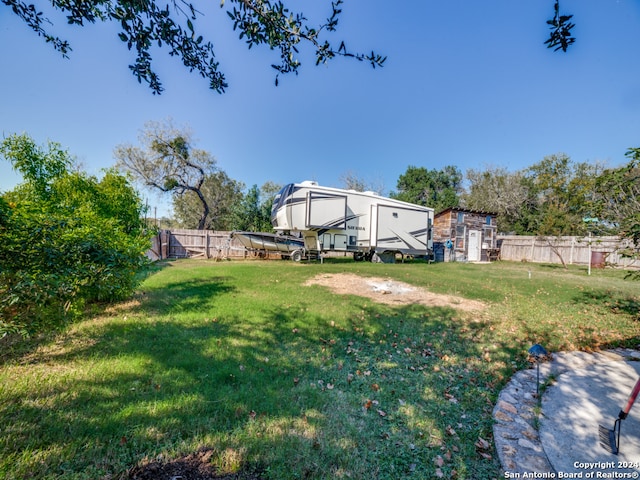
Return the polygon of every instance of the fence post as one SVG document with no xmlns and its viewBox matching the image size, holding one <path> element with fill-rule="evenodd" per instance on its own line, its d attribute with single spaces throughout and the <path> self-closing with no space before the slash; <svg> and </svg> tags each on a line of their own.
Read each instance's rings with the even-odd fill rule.
<svg viewBox="0 0 640 480">
<path fill-rule="evenodd" d="M 162 230 L 160 233 L 160 251 L 161 257 L 162 259 L 166 259 L 168 258 L 169 248 L 170 232 L 167 230 Z"/>
<path fill-rule="evenodd" d="M 530 260 L 531 261 L 533 262 L 535 257 L 534 258 L 535 248 L 536 239 L 535 235 L 532 239 L 531 249 Z"/>
</svg>

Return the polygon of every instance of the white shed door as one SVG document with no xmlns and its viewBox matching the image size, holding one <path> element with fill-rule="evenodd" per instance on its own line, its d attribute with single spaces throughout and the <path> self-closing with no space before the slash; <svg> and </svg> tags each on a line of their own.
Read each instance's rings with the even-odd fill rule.
<svg viewBox="0 0 640 480">
<path fill-rule="evenodd" d="M 481 257 L 481 231 L 477 230 L 469 230 L 468 253 L 468 261 L 480 261 Z"/>
</svg>

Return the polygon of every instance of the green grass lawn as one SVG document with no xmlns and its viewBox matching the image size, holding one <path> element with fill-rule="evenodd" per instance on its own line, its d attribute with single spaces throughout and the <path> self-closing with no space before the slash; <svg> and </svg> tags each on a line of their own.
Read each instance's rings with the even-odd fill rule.
<svg viewBox="0 0 640 480">
<path fill-rule="evenodd" d="M 256 470 L 268 479 L 374 479 L 429 478 L 488 479 L 500 477 L 500 466 L 492 446 L 492 409 L 500 390 L 517 369 L 527 368 L 526 349 L 538 342 L 551 351 L 636 346 L 640 343 L 640 284 L 624 279 L 624 272 L 596 269 L 589 277 L 585 269 L 502 262 L 482 265 L 413 263 L 385 265 L 336 260 L 310 264 L 279 261 L 215 262 L 188 260 L 157 265 L 134 299 L 101 311 L 55 335 L 29 342 L 0 354 L 0 479 L 123 479 L 129 468 L 146 460 L 170 460 L 206 447 L 212 450 L 211 460 L 221 473 Z M 387 306 L 363 297 L 331 294 L 325 287 L 303 285 L 306 280 L 321 273 L 341 272 L 397 279 L 436 292 L 484 301 L 489 306 L 481 312 L 467 313 L 448 308 L 416 305 Z"/>
</svg>

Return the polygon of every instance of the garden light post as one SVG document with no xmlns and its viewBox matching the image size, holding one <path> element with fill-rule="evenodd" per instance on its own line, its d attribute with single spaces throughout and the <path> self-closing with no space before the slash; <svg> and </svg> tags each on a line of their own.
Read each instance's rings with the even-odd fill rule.
<svg viewBox="0 0 640 480">
<path fill-rule="evenodd" d="M 539 403 L 540 401 L 540 394 L 539 390 L 540 386 L 540 372 L 539 374 L 540 359 L 548 354 L 547 350 L 540 344 L 536 344 L 530 347 L 528 351 L 529 355 L 535 358 L 537 367 L 537 373 L 536 392 Z"/>
</svg>

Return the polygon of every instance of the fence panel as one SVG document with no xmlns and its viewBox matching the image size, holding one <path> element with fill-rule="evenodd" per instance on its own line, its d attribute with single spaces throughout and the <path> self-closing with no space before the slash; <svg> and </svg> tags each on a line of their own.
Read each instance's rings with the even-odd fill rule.
<svg viewBox="0 0 640 480">
<path fill-rule="evenodd" d="M 190 229 L 174 229 L 172 230 L 161 230 L 157 236 L 152 239 L 152 248 L 147 252 L 147 256 L 153 260 L 173 258 L 237 259 L 258 256 L 262 258 L 274 257 L 281 258 L 279 253 L 256 252 L 247 250 L 240 241 L 231 237 L 231 232 L 227 231 L 194 230 Z"/>
<path fill-rule="evenodd" d="M 527 261 L 537 263 L 562 263 L 560 255 L 566 264 L 588 265 L 595 255 L 604 257 L 607 265 L 625 268 L 639 268 L 640 264 L 635 260 L 624 257 L 620 254 L 620 250 L 630 246 L 629 242 L 614 236 L 592 237 L 567 236 L 561 237 L 517 236 L 498 236 L 498 245 L 500 249 L 500 258 L 504 260 L 517 261 Z"/>
<path fill-rule="evenodd" d="M 620 255 L 620 250 L 629 247 L 630 243 L 614 236 L 600 237 L 586 237 L 572 236 L 562 237 L 510 236 L 501 235 L 497 237 L 501 260 L 561 264 L 560 255 L 567 264 L 588 265 L 595 251 L 604 257 L 607 265 L 625 268 L 640 268 L 640 262 Z M 245 258 L 252 257 L 260 252 L 249 252 L 237 239 L 231 238 L 230 232 L 222 231 L 206 231 L 183 229 L 161 230 L 153 240 L 152 247 L 146 254 L 154 260 L 158 259 L 195 257 L 210 259 Z M 275 252 L 272 256 L 279 257 Z M 266 256 L 261 251 L 260 256 Z"/>
</svg>

